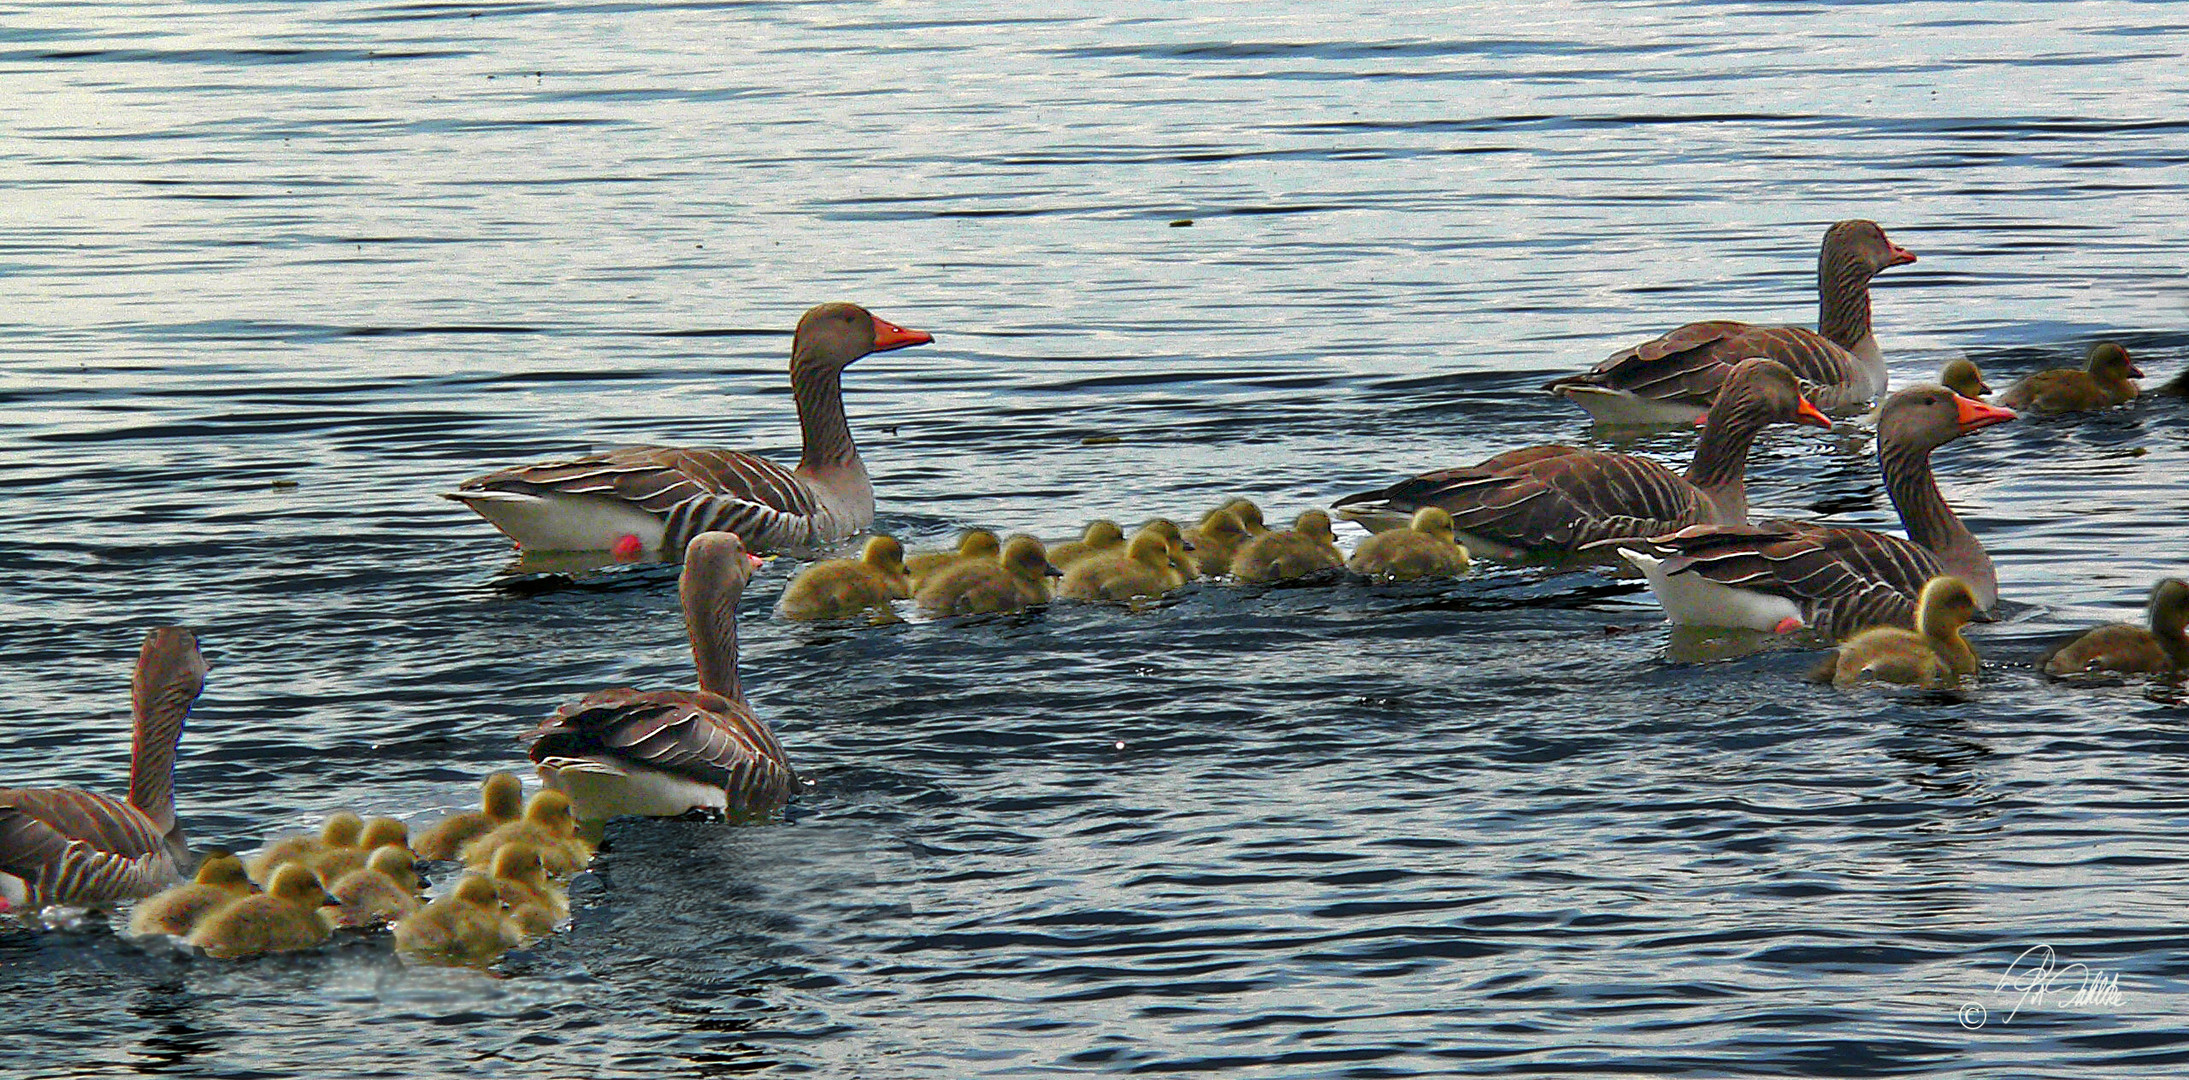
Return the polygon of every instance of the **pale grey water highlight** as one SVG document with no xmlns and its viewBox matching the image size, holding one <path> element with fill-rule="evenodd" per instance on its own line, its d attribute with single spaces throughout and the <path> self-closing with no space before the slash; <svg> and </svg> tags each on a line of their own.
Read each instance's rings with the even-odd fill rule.
<svg viewBox="0 0 2189 1080">
<path fill-rule="evenodd" d="M 2116 337 L 2159 382 L 2189 363 L 2181 220 L 2189 176 L 2189 24 L 2171 4 L 1547 4 L 1425 10 L 1128 4 L 1045 10 L 925 4 L 17 5 L 0 18 L 2 402 L 0 650 L 7 652 L 0 780 L 122 786 L 128 664 L 146 625 L 197 625 L 213 673 L 183 745 L 179 802 L 198 842 L 240 845 L 346 805 L 428 818 L 458 803 L 544 711 L 589 688 L 690 679 L 668 570 L 647 567 L 540 592 L 501 588 L 507 546 L 437 492 L 485 468 L 638 441 L 697 441 L 796 456 L 786 330 L 812 302 L 851 298 L 938 341 L 861 361 L 845 385 L 888 529 L 925 544 L 973 523 L 1061 536 L 1092 516 L 1184 515 L 1242 493 L 1282 515 L 1411 473 L 1546 439 L 1590 440 L 1583 414 L 1533 387 L 1693 317 L 1811 322 L 1816 240 L 1832 219 L 1871 216 L 1923 260 L 1878 279 L 1877 324 L 1899 385 L 1966 353 L 2003 384 Z M 1986 430 L 1936 456 L 1946 491 L 1996 557 L 2009 618 L 1975 636 L 1992 665 L 1961 697 L 1834 693 L 1796 680 L 1811 652 L 1675 664 L 1648 596 L 1595 574 L 1497 568 L 1446 589 L 1200 587 L 1148 616 L 1064 605 L 1022 620 L 851 631 L 770 620 L 786 563 L 757 579 L 743 630 L 749 692 L 816 786 L 777 827 L 633 824 L 579 888 L 576 926 L 488 975 L 402 969 L 374 942 L 248 965 L 177 959 L 92 932 L 0 935 L 0 1072 L 24 1075 L 1025 1076 L 1093 1072 L 1270 1076 L 1629 1075 L 2175 1076 L 2183 1063 L 2185 720 L 2178 686 L 2059 687 L 2018 664 L 2064 630 L 2134 616 L 2152 577 L 2183 572 L 2185 402 L 2151 398 L 2105 416 Z M 1750 485 L 1758 510 L 1889 526 L 1866 436 L 1781 430 L 1761 442 Z M 2120 1004 L 2023 1006 L 1994 984 L 2036 944 L 2120 977 Z M 1675 430 L 1637 445 L 1683 462 L 1693 437 Z"/>
</svg>

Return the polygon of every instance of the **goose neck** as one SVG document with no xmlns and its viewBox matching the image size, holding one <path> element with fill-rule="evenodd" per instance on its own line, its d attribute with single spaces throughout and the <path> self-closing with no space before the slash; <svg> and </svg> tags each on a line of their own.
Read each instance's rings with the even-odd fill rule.
<svg viewBox="0 0 2189 1080">
<path fill-rule="evenodd" d="M 699 688 L 734 701 L 743 700 L 738 674 L 738 641 L 735 619 L 738 594 L 736 590 L 703 587 L 683 590 L 682 599 Z"/>
<path fill-rule="evenodd" d="M 858 462 L 858 452 L 848 425 L 841 392 L 841 366 L 814 358 L 794 357 L 791 369 L 791 380 L 802 435 L 802 455 L 798 469 L 809 474 L 842 467 Z"/>
<path fill-rule="evenodd" d="M 1871 326 L 1872 315 L 1868 286 L 1872 273 L 1858 260 L 1830 251 L 1820 255 L 1818 274 L 1820 301 L 1818 334 L 1867 359 L 1878 352 Z"/>
<path fill-rule="evenodd" d="M 1685 480 L 1705 494 L 1715 507 L 1715 524 L 1745 524 L 1747 517 L 1745 494 L 1745 469 L 1749 452 L 1761 427 L 1750 411 L 1731 399 L 1729 395 L 1722 395 L 1707 416 L 1695 454 L 1685 474 Z"/>
<path fill-rule="evenodd" d="M 1880 439 L 1879 454 L 1885 487 L 1911 541 L 1935 553 L 1947 573 L 1963 578 L 1971 587 L 1981 608 L 1988 610 L 1996 603 L 1996 577 L 1988 555 L 1947 503 L 1937 487 L 1927 449 L 1915 449 L 1890 439 Z"/>
</svg>

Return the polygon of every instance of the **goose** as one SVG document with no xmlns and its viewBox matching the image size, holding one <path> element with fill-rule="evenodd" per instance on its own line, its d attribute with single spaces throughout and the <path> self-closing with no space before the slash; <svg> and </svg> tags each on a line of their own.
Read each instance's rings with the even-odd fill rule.
<svg viewBox="0 0 2189 1080">
<path fill-rule="evenodd" d="M 929 577 L 942 570 L 963 563 L 993 563 L 1001 557 L 1001 541 L 994 532 L 982 528 L 964 531 L 955 550 L 940 552 L 926 552 L 908 557 L 906 564 L 911 589 L 915 594 Z"/>
<path fill-rule="evenodd" d="M 1167 558 L 1168 565 L 1185 581 L 1191 581 L 1200 576 L 1199 564 L 1193 553 L 1194 545 L 1186 536 L 1183 529 L 1172 519 L 1157 517 L 1142 524 L 1141 531 L 1153 530 L 1166 541 L 1169 551 Z"/>
<path fill-rule="evenodd" d="M 1227 502 L 1221 509 L 1230 510 L 1240 521 L 1249 534 L 1256 536 L 1262 535 L 1270 531 L 1266 526 L 1263 512 L 1258 505 L 1251 500 L 1243 497 L 1237 497 Z"/>
<path fill-rule="evenodd" d="M 1085 601 L 1128 602 L 1141 597 L 1159 597 L 1183 585 L 1185 580 L 1172 563 L 1173 550 L 1170 542 L 1159 529 L 1144 528 L 1135 534 L 1124 552 L 1088 555 L 1065 572 L 1058 588 L 1058 596 Z"/>
<path fill-rule="evenodd" d="M 736 604 L 758 562 L 732 533 L 705 533 L 691 541 L 680 580 L 680 596 L 697 673 L 698 689 L 643 692 L 629 688 L 601 690 L 560 708 L 527 736 L 530 756 L 547 788 L 566 795 L 578 818 L 592 824 L 616 815 L 675 816 L 697 808 L 733 816 L 766 814 L 786 804 L 799 780 L 772 730 L 748 706 L 738 678 Z"/>
<path fill-rule="evenodd" d="M 407 828 L 401 820 L 385 817 L 376 817 L 367 821 L 355 845 L 318 853 L 302 860 L 325 882 L 332 882 L 344 874 L 363 867 L 377 849 L 393 846 L 409 852 Z"/>
<path fill-rule="evenodd" d="M 1949 574 L 1929 578 L 1918 595 L 1914 630 L 1891 626 L 1871 626 L 1849 637 L 1811 673 L 1812 680 L 1844 688 L 1873 680 L 1930 688 L 1956 688 L 1962 677 L 1977 673 L 1979 658 L 1960 630 L 1979 613 L 1976 597 L 1966 582 Z"/>
<path fill-rule="evenodd" d="M 816 563 L 804 569 L 785 589 L 777 607 L 783 617 L 795 620 L 820 620 L 849 618 L 865 614 L 885 622 L 895 618 L 890 601 L 910 597 L 909 580 L 905 570 L 903 546 L 895 538 L 884 535 L 869 538 L 859 559 L 837 559 Z"/>
<path fill-rule="evenodd" d="M 1250 532 L 1234 507 L 1226 505 L 1210 511 L 1185 537 L 1193 544 L 1192 554 L 1199 576 L 1215 576 L 1228 573 L 1232 560 L 1239 548 L 1252 539 L 1255 534 Z"/>
<path fill-rule="evenodd" d="M 515 843 L 525 843 L 538 851 L 548 871 L 558 876 L 566 877 L 584 868 L 589 862 L 592 852 L 591 846 L 577 836 L 574 803 L 562 790 L 550 788 L 533 795 L 521 820 L 503 825 L 466 845 L 460 854 L 467 868 L 481 870 L 490 867 L 495 853 L 502 847 Z"/>
<path fill-rule="evenodd" d="M 194 880 L 176 885 L 137 903 L 131 914 L 129 931 L 132 936 L 143 937 L 155 935 L 186 937 L 198 923 L 214 910 L 250 895 L 253 890 L 240 859 L 224 851 L 213 851 L 199 864 Z"/>
<path fill-rule="evenodd" d="M 393 925 L 396 949 L 407 957 L 430 962 L 472 964 L 489 962 L 525 941 L 521 928 L 503 914 L 498 892 L 490 877 L 467 873 L 447 895 L 430 902 Z"/>
<path fill-rule="evenodd" d="M 358 814 L 345 810 L 333 812 L 324 820 L 318 836 L 289 836 L 268 845 L 250 859 L 246 866 L 252 880 L 264 885 L 278 866 L 291 862 L 307 861 L 332 852 L 359 847 L 366 822 Z"/>
<path fill-rule="evenodd" d="M 335 922 L 341 928 L 366 928 L 390 924 L 412 913 L 421 905 L 416 895 L 418 882 L 415 871 L 415 860 L 409 849 L 395 846 L 383 846 L 373 850 L 365 865 L 342 874 L 328 882 L 328 892 L 340 909 Z"/>
<path fill-rule="evenodd" d="M 705 531 L 736 531 L 754 551 L 810 550 L 855 534 L 871 525 L 874 514 L 873 488 L 846 421 L 841 390 L 842 370 L 865 355 L 931 342 L 931 335 L 895 325 L 852 303 L 829 303 L 812 308 L 800 319 L 792 340 L 790 374 L 804 448 L 795 470 L 737 450 L 640 446 L 573 459 L 512 468 L 468 479 L 444 496 L 468 506 L 526 551 L 611 550 L 631 535 L 640 547 L 676 561 L 690 538 Z"/>
<path fill-rule="evenodd" d="M 1003 547 L 998 563 L 964 562 L 932 575 L 918 590 L 915 597 L 922 610 L 935 615 L 950 616 L 1014 611 L 1046 603 L 1051 594 L 1047 578 L 1062 574 L 1048 561 L 1044 546 L 1034 537 L 1020 535 L 1010 538 Z"/>
<path fill-rule="evenodd" d="M 1268 532 L 1253 539 L 1236 553 L 1230 571 L 1232 576 L 1243 582 L 1273 582 L 1294 579 L 1343 566 L 1327 512 L 1310 509 L 1299 516 L 1292 530 Z"/>
<path fill-rule="evenodd" d="M 206 668 L 190 630 L 174 626 L 152 629 L 141 648 L 132 679 L 133 737 L 127 801 L 73 788 L 0 788 L 0 912 L 57 905 L 98 906 L 150 896 L 180 881 L 189 856 L 184 830 L 174 814 L 173 771 L 175 753 L 188 711 L 202 689 Z"/>
<path fill-rule="evenodd" d="M 327 941 L 331 935 L 331 922 L 320 910 L 329 898 L 309 868 L 295 862 L 276 867 L 265 892 L 240 899 L 208 915 L 189 936 L 187 942 L 213 957 L 226 959 L 311 948 Z"/>
<path fill-rule="evenodd" d="M 490 874 L 498 895 L 510 918 L 518 924 L 528 937 L 544 936 L 569 917 L 569 908 L 565 896 L 547 878 L 540 851 L 530 844 L 519 842 L 506 845 L 496 851 Z"/>
<path fill-rule="evenodd" d="M 463 811 L 443 819 L 421 835 L 413 846 L 417 858 L 438 861 L 454 860 L 463 844 L 501 824 L 516 820 L 522 813 L 523 794 L 521 782 L 514 772 L 496 771 L 489 774 L 482 783 L 482 810 Z"/>
<path fill-rule="evenodd" d="M 2111 671 L 2131 673 L 2161 673 L 2189 671 L 2189 636 L 2185 636 L 2185 627 L 2189 627 L 2189 582 L 2167 577 L 2154 584 L 2148 604 L 2149 629 L 2120 623 L 2096 628 L 2051 649 L 2040 658 L 2038 666 L 2048 674 L 2058 676 L 2091 671 Z"/>
<path fill-rule="evenodd" d="M 1471 569 L 1471 560 L 1468 551 L 1456 541 L 1453 521 L 1449 513 L 1438 507 L 1430 506 L 1416 510 L 1409 528 L 1387 530 L 1374 534 L 1364 540 L 1347 560 L 1347 568 L 1356 573 L 1393 580 L 1464 576 Z"/>
<path fill-rule="evenodd" d="M 1913 626 L 1918 594 L 1929 578 L 1948 573 L 1967 583 L 1983 611 L 1997 602 L 1997 579 L 1989 557 L 1939 494 L 1928 456 L 1936 448 L 1969 433 L 2015 419 L 2012 411 L 1963 398 L 1940 386 L 1918 384 L 1888 397 L 1878 423 L 1878 452 L 1885 488 L 1909 534 L 1908 540 L 1868 530 L 1779 521 L 1755 525 L 1699 525 L 1655 538 L 1605 541 L 1642 572 L 1671 622 L 1787 633 L 1806 627 L 1837 638 L 1872 625 Z"/>
<path fill-rule="evenodd" d="M 2092 346 L 2084 369 L 2046 369 L 2021 378 L 2001 395 L 1999 403 L 2005 407 L 2041 415 L 2102 409 L 2128 402 L 2137 396 L 2140 388 L 2134 380 L 2144 376 L 2123 347 L 2109 340 Z"/>
<path fill-rule="evenodd" d="M 1747 455 L 1757 433 L 1770 424 L 1787 422 L 1829 428 L 1831 421 L 1804 396 L 1793 372 L 1773 360 L 1757 358 L 1738 363 L 1704 419 L 1702 435 L 1689 468 L 1680 476 L 1650 460 L 1624 454 L 1556 446 L 1509 451 L 1479 465 L 1424 474 L 1380 490 L 1347 496 L 1333 504 L 1336 514 L 1378 531 L 1407 523 L 1418 508 L 1434 505 L 1447 511 L 1457 525 L 1459 541 L 1475 554 L 1499 558 L 1570 555 L 1595 542 L 1616 537 L 1651 536 L 1702 523 L 1739 524 L 1747 519 L 1744 479 Z"/>
<path fill-rule="evenodd" d="M 1071 565 L 1086 556 L 1123 551 L 1127 540 L 1119 523 L 1109 519 L 1096 519 L 1086 525 L 1079 539 L 1046 546 L 1047 556 L 1052 565 L 1068 572 Z"/>
<path fill-rule="evenodd" d="M 1657 339 L 1617 352 L 1586 373 L 1553 380 L 1544 388 L 1586 408 L 1597 422 L 1609 425 L 1685 422 L 1705 412 L 1736 362 L 1761 355 L 1781 362 L 1812 386 L 1807 395 L 1821 410 L 1835 413 L 1855 411 L 1885 391 L 1888 372 L 1872 331 L 1868 282 L 1885 268 L 1917 262 L 1916 255 L 1891 242 L 1876 222 L 1846 219 L 1831 226 L 1824 235 L 1818 262 L 1820 309 L 1818 329 L 1758 326 L 1734 321 L 1710 321 L 1687 324 Z"/>
<path fill-rule="evenodd" d="M 1978 366 L 1967 358 L 1957 358 L 1943 365 L 1938 382 L 1961 396 L 1974 400 L 1982 401 L 1992 392 L 1992 388 L 1986 383 Z"/>
</svg>

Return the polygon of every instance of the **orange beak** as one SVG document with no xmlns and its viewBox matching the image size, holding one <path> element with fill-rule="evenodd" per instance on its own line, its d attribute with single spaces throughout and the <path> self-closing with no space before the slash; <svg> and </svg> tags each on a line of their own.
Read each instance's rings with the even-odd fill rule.
<svg viewBox="0 0 2189 1080">
<path fill-rule="evenodd" d="M 1917 255 L 1898 245 L 1888 243 L 1891 254 L 1887 266 L 1894 266 L 1910 264 L 1918 261 Z"/>
<path fill-rule="evenodd" d="M 1814 406 L 1805 396 L 1798 399 L 1795 421 L 1799 425 L 1814 426 L 1829 430 L 1833 425 L 1831 419 Z"/>
<path fill-rule="evenodd" d="M 933 340 L 931 334 L 905 328 L 877 317 L 873 319 L 875 330 L 873 351 L 879 352 L 928 343 Z"/>
<path fill-rule="evenodd" d="M 1965 433 L 2013 420 L 2018 415 L 2011 410 L 1973 400 L 1959 395 L 1954 395 L 1958 411 L 1958 424 L 1961 431 Z"/>
<path fill-rule="evenodd" d="M 745 552 L 745 557 L 749 562 L 751 569 L 756 571 L 764 565 L 765 560 L 759 556 L 749 552 Z"/>
</svg>

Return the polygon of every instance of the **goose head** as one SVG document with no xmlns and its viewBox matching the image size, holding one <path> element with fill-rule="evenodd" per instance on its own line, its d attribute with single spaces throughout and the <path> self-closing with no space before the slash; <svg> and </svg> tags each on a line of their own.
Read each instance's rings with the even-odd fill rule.
<svg viewBox="0 0 2189 1080">
<path fill-rule="evenodd" d="M 1846 265 L 1862 268 L 1869 277 L 1887 268 L 1917 262 L 1916 255 L 1889 240 L 1883 229 L 1871 220 L 1851 219 L 1837 222 L 1826 233 L 1820 253 L 1821 261 L 1829 266 Z"/>
<path fill-rule="evenodd" d="M 319 879 L 312 870 L 300 863 L 286 863 L 277 868 L 267 882 L 266 893 L 281 901 L 310 911 L 326 904 L 331 901 Z"/>
<path fill-rule="evenodd" d="M 491 869 L 491 877 L 515 882 L 543 890 L 547 884 L 543 858 L 539 850 L 531 844 L 515 841 L 496 850 Z"/>
<path fill-rule="evenodd" d="M 482 809 L 489 816 L 498 821 L 513 821 L 522 813 L 523 795 L 521 780 L 513 772 L 497 771 L 488 775 L 482 783 Z"/>
<path fill-rule="evenodd" d="M 2126 349 L 2115 342 L 2099 342 L 2090 349 L 2085 367 L 2094 376 L 2104 381 L 2120 382 L 2143 377 L 2143 373 L 2133 362 Z"/>
<path fill-rule="evenodd" d="M 1047 577 L 1061 576 L 1061 572 L 1048 561 L 1046 549 L 1037 538 L 1024 535 L 1016 535 L 1003 545 L 999 557 L 1000 565 L 1013 576 L 1026 581 L 1040 583 Z"/>
<path fill-rule="evenodd" d="M 545 830 L 552 836 L 559 838 L 567 838 L 575 835 L 575 821 L 569 797 L 560 791 L 545 788 L 533 796 L 525 807 L 524 820 Z"/>
<path fill-rule="evenodd" d="M 1965 358 L 1956 358 L 1945 365 L 1941 370 L 1939 382 L 1959 395 L 1974 400 L 1980 400 L 1993 391 L 1985 381 L 1977 364 Z"/>
<path fill-rule="evenodd" d="M 500 910 L 500 896 L 490 877 L 477 874 L 466 874 L 450 894 L 455 902 L 498 914 Z"/>
<path fill-rule="evenodd" d="M 1221 549 L 1238 544 L 1250 538 L 1251 533 L 1235 511 L 1227 506 L 1210 512 L 1197 527 L 1197 533 L 1204 541 Z"/>
<path fill-rule="evenodd" d="M 1786 366 L 1767 358 L 1758 357 L 1741 361 L 1729 372 L 1716 400 L 1698 425 L 1708 426 L 1714 422 L 1722 426 L 1734 425 L 1740 417 L 1761 426 L 1771 423 L 1793 423 L 1830 429 L 1833 422 L 1802 393 L 1801 382 Z"/>
<path fill-rule="evenodd" d="M 378 872 L 400 885 L 414 889 L 417 883 L 415 857 L 407 848 L 389 845 L 374 849 L 366 865 L 368 869 Z"/>
<path fill-rule="evenodd" d="M 1336 539 L 1328 513 L 1319 509 L 1311 509 L 1302 513 L 1295 521 L 1294 531 L 1321 545 L 1335 547 Z"/>
<path fill-rule="evenodd" d="M 933 337 L 925 332 L 910 330 L 874 316 L 861 306 L 851 303 L 826 303 L 808 310 L 798 323 L 792 342 L 792 366 L 840 369 L 866 355 L 931 342 Z"/>
<path fill-rule="evenodd" d="M 1877 427 L 1881 449 L 1888 444 L 1926 452 L 1971 432 L 2015 419 L 2017 414 L 2010 410 L 1963 397 L 1942 386 L 1931 384 L 1919 384 L 1902 389 L 1890 396 L 1882 406 Z"/>
<path fill-rule="evenodd" d="M 1002 543 L 994 532 L 982 529 L 973 529 L 962 534 L 956 550 L 960 557 L 972 559 L 991 560 L 1000 559 Z"/>
<path fill-rule="evenodd" d="M 1218 509 L 1231 511 L 1250 535 L 1257 535 L 1268 531 L 1263 513 L 1257 504 L 1251 500 L 1243 497 L 1231 500 Z"/>
<path fill-rule="evenodd" d="M 1121 527 L 1117 522 L 1107 519 L 1096 519 L 1085 526 L 1081 538 L 1082 545 L 1091 550 L 1105 549 L 1123 544 L 1126 539 Z"/>
<path fill-rule="evenodd" d="M 346 848 L 359 846 L 364 828 L 364 820 L 358 815 L 348 811 L 339 811 L 328 816 L 323 823 L 320 835 L 321 841 L 328 846 Z"/>
<path fill-rule="evenodd" d="M 2180 643 L 2189 629 L 2189 584 L 2180 579 L 2162 578 L 2154 587 L 2148 605 L 2150 624 L 2154 634 L 2163 639 Z"/>
<path fill-rule="evenodd" d="M 1981 609 L 1970 586 L 1960 578 L 1949 575 L 1940 575 L 1927 581 L 1919 594 L 1917 621 L 1919 630 L 1928 637 L 1945 638 L 1978 617 Z"/>
<path fill-rule="evenodd" d="M 902 575 L 905 571 L 904 560 L 905 552 L 902 544 L 892 536 L 878 535 L 869 539 L 863 547 L 861 560 L 865 565 L 884 572 Z"/>
<path fill-rule="evenodd" d="M 1160 531 L 1152 528 L 1143 528 L 1134 535 L 1126 552 L 1128 560 L 1159 570 L 1166 568 L 1170 565 L 1172 544 Z"/>
<path fill-rule="evenodd" d="M 229 852 L 216 850 L 208 853 L 197 869 L 193 879 L 199 884 L 206 885 L 241 894 L 249 892 L 251 886 L 242 860 Z"/>
<path fill-rule="evenodd" d="M 1434 506 L 1425 506 L 1416 511 L 1410 523 L 1411 529 L 1446 543 L 1456 543 L 1455 524 L 1450 514 L 1442 508 Z"/>
<path fill-rule="evenodd" d="M 375 817 L 366 823 L 357 846 L 370 849 L 392 846 L 407 847 L 408 839 L 407 826 L 400 820 L 387 817 Z"/>
</svg>

